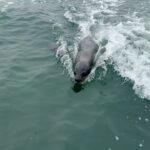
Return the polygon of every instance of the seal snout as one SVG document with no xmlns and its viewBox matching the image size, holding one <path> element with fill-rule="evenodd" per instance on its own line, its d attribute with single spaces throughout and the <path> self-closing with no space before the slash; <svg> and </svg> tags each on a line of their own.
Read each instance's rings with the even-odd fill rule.
<svg viewBox="0 0 150 150">
<path fill-rule="evenodd" d="M 78 78 L 75 78 L 75 81 L 78 83 L 82 82 L 82 80 Z"/>
<path fill-rule="evenodd" d="M 79 83 L 82 82 L 82 79 L 79 73 L 78 72 L 74 74 L 74 76 L 75 78 L 74 77 L 75 82 Z"/>
</svg>

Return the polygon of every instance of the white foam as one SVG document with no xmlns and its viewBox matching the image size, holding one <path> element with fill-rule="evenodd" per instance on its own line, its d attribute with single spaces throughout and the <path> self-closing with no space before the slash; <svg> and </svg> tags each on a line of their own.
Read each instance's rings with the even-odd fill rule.
<svg viewBox="0 0 150 150">
<path fill-rule="evenodd" d="M 73 78 L 72 63 L 71 56 L 70 58 L 71 52 L 69 50 L 71 49 L 67 48 L 67 43 L 62 39 L 64 38 L 60 37 L 59 42 L 60 45 L 57 51 L 56 56 L 60 61 L 63 65 L 70 76 L 72 78 Z"/>
<path fill-rule="evenodd" d="M 120 38 L 121 40 L 116 39 L 117 43 L 111 41 L 109 45 L 107 47 L 108 51 L 113 51 L 113 53 L 110 57 L 114 63 L 114 66 L 120 75 L 131 80 L 132 81 L 134 85 L 133 88 L 137 94 L 141 96 L 143 98 L 150 98 L 150 93 L 149 95 L 150 87 L 150 54 L 147 50 L 147 48 L 149 44 L 149 42 L 145 39 L 137 37 L 134 33 L 134 31 L 139 32 L 141 31 L 138 29 L 144 29 L 143 31 L 147 32 L 146 31 L 143 27 L 143 25 L 142 24 L 138 24 L 137 28 L 135 28 L 137 24 L 133 25 L 134 23 L 132 25 L 127 27 L 122 25 L 123 26 L 117 26 L 118 29 L 115 30 L 118 32 L 120 32 Z M 128 36 L 132 36 L 130 37 L 134 39 L 129 40 L 128 41 L 126 36 L 124 36 L 124 33 L 128 33 L 127 37 Z M 121 47 L 113 47 L 121 43 L 122 44 Z M 146 44 L 146 46 L 143 45 Z M 112 38 L 111 36 L 110 39 Z M 121 38 L 122 36 L 122 40 Z M 114 50 L 115 48 L 115 52 Z"/>
<path fill-rule="evenodd" d="M 123 24 L 121 23 L 116 26 L 108 26 L 106 29 L 107 31 L 104 30 L 100 32 L 108 41 L 108 43 L 106 46 L 107 51 L 106 54 L 106 58 L 111 60 L 114 65 L 115 70 L 117 70 L 119 74 L 123 77 L 132 81 L 133 83 L 133 88 L 138 95 L 143 98 L 147 98 L 150 99 L 150 92 L 149 94 L 150 88 L 150 54 L 148 50 L 149 50 L 150 46 L 149 47 L 150 43 L 147 39 L 138 35 L 135 35 L 139 33 L 146 34 L 150 31 L 146 31 L 143 24 L 139 21 L 138 22 L 134 20 L 135 21 L 129 23 Z"/>
</svg>

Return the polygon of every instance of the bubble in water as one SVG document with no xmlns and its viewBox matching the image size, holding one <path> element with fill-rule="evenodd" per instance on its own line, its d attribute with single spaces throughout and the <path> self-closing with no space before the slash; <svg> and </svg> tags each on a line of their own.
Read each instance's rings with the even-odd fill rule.
<svg viewBox="0 0 150 150">
<path fill-rule="evenodd" d="M 115 136 L 115 138 L 118 142 L 119 141 L 119 137 L 117 136 Z"/>
</svg>

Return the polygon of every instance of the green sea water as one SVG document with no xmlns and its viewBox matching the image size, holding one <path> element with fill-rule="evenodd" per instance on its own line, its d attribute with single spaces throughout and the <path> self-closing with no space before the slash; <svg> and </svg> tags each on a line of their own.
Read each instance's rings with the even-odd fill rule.
<svg viewBox="0 0 150 150">
<path fill-rule="evenodd" d="M 150 91 L 150 19 L 150 4 L 149 0 L 109 0 L 73 0 L 0 0 L 0 150 L 150 150 Z M 72 62 L 64 52 L 67 48 L 74 50 L 77 44 L 85 35 L 91 33 L 96 41 L 103 44 L 106 49 L 106 53 L 103 57 L 99 57 L 96 66 L 87 81 L 80 87 L 74 85 L 71 66 Z M 57 53 L 51 51 L 53 43 L 61 43 Z"/>
</svg>

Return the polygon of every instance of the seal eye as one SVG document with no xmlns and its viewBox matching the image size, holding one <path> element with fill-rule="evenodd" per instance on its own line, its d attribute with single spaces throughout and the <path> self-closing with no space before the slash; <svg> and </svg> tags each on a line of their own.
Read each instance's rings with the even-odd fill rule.
<svg viewBox="0 0 150 150">
<path fill-rule="evenodd" d="M 87 76 L 90 72 L 90 70 L 86 70 L 88 71 L 82 73 L 83 78 L 84 77 Z"/>
<path fill-rule="evenodd" d="M 74 75 L 76 75 L 76 72 L 74 72 Z"/>
<path fill-rule="evenodd" d="M 83 72 L 82 75 L 84 77 L 88 75 L 88 73 L 87 72 Z"/>
</svg>

